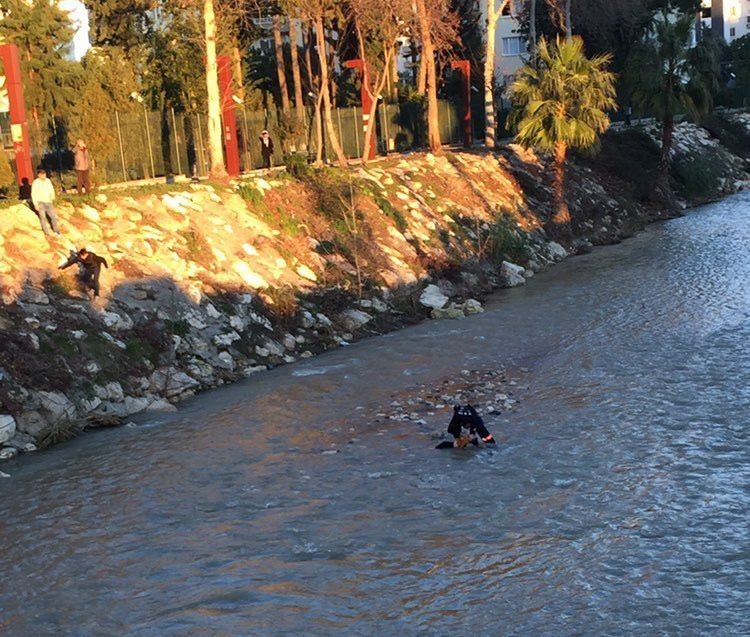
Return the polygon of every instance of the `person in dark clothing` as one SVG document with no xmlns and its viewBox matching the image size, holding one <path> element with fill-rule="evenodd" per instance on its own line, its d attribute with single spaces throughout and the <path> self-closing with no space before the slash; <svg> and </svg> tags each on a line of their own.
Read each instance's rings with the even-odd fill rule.
<svg viewBox="0 0 750 637">
<path fill-rule="evenodd" d="M 89 252 L 85 247 L 76 252 L 72 252 L 70 258 L 58 269 L 63 270 L 75 264 L 79 264 L 81 270 L 80 277 L 82 281 L 89 289 L 93 290 L 95 298 L 99 296 L 100 288 L 99 279 L 102 265 L 108 267 L 107 261 L 103 258 L 93 252 Z"/>
<path fill-rule="evenodd" d="M 274 144 L 267 130 L 263 130 L 260 137 L 261 149 L 261 153 L 263 160 L 263 167 L 268 170 L 270 170 L 272 163 L 272 157 L 274 150 Z"/>
<path fill-rule="evenodd" d="M 470 444 L 478 447 L 480 441 L 486 444 L 497 444 L 493 436 L 487 429 L 475 408 L 470 405 L 462 406 L 456 405 L 454 408 L 454 414 L 448 426 L 448 433 L 454 437 L 454 441 L 445 441 L 440 443 L 436 448 L 440 449 L 457 448 L 463 448 Z"/>
<path fill-rule="evenodd" d="M 31 185 L 27 177 L 23 177 L 21 185 L 19 187 L 19 194 L 18 196 L 19 200 L 26 202 L 30 204 L 31 202 Z"/>
</svg>

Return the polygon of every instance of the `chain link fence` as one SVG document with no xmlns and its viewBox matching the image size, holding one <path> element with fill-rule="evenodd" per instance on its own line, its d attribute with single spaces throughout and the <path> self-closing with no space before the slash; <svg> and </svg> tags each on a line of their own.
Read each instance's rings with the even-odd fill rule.
<svg viewBox="0 0 750 637">
<path fill-rule="evenodd" d="M 137 109 L 125 113 L 115 112 L 110 115 L 109 129 L 111 133 L 108 153 L 91 152 L 94 165 L 93 175 L 97 183 L 117 183 L 173 175 L 204 176 L 208 174 L 209 164 L 207 117 L 202 114 L 179 113 L 169 108 L 159 112 Z M 313 109 L 308 109 L 300 134 L 294 139 L 285 139 L 283 122 L 277 110 L 252 111 L 240 106 L 235 109 L 241 170 L 248 171 L 262 167 L 260 136 L 263 130 L 268 130 L 275 142 L 274 165 L 283 165 L 285 155 L 291 152 L 304 152 L 312 162 L 317 152 Z M 400 104 L 379 104 L 375 118 L 377 152 L 404 151 L 425 146 L 427 134 L 423 105 L 414 101 Z M 54 130 L 46 139 L 32 128 L 32 158 L 35 166 L 42 165 L 65 183 L 74 183 L 72 151 L 65 145 L 67 132 Z M 363 115 L 361 107 L 333 108 L 332 119 L 347 158 L 361 158 L 364 144 Z M 460 109 L 449 101 L 440 101 L 439 114 L 441 139 L 447 144 L 459 143 L 462 135 Z M 5 147 L 11 147 L 9 122 L 0 118 L 0 139 Z M 336 160 L 335 154 L 324 129 L 323 159 Z M 53 143 L 59 136 L 61 143 Z"/>
</svg>

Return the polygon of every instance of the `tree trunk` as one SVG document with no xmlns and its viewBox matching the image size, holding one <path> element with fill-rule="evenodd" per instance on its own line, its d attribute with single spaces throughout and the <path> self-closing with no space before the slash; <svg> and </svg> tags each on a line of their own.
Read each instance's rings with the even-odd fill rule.
<svg viewBox="0 0 750 637">
<path fill-rule="evenodd" d="M 529 17 L 529 53 L 532 66 L 536 67 L 536 55 L 537 39 L 536 18 L 537 0 L 530 0 Z"/>
<path fill-rule="evenodd" d="M 498 14 L 495 13 L 495 0 L 487 0 L 486 4 L 487 20 L 485 38 L 484 86 L 485 133 L 485 145 L 487 149 L 494 149 L 496 145 L 496 129 L 494 95 L 496 29 Z"/>
<path fill-rule="evenodd" d="M 570 41 L 572 38 L 572 23 L 571 8 L 572 0 L 566 0 L 565 11 L 566 40 Z"/>
<path fill-rule="evenodd" d="M 292 16 L 288 16 L 291 57 L 291 61 L 294 86 L 295 106 L 298 119 L 303 122 L 305 118 L 305 109 L 303 97 L 303 93 L 301 75 L 297 45 L 297 32 L 295 20 Z"/>
<path fill-rule="evenodd" d="M 242 65 L 242 59 L 237 40 L 236 39 L 232 48 L 232 65 L 233 77 L 236 87 L 236 92 L 239 99 L 244 103 L 245 98 L 244 79 L 244 75 Z"/>
<path fill-rule="evenodd" d="M 656 196 L 666 200 L 671 200 L 671 190 L 669 181 L 671 162 L 671 151 L 673 143 L 674 124 L 674 120 L 672 116 L 667 116 L 662 123 L 662 133 L 661 131 L 662 144 L 656 182 L 654 188 Z"/>
<path fill-rule="evenodd" d="M 273 34 L 277 67 L 277 75 L 280 93 L 282 111 L 287 114 L 290 109 L 290 103 L 287 86 L 286 77 L 285 62 L 283 52 L 283 43 L 281 34 L 280 19 L 279 15 L 272 16 Z"/>
<path fill-rule="evenodd" d="M 424 55 L 424 47 L 422 47 L 419 58 L 419 63 L 417 73 L 417 80 L 416 87 L 418 95 L 425 95 L 426 91 L 426 78 L 427 74 L 426 70 L 427 66 L 426 59 Z"/>
<path fill-rule="evenodd" d="M 320 90 L 322 94 L 326 131 L 332 147 L 337 156 L 339 165 L 344 169 L 348 164 L 347 160 L 344 154 L 337 134 L 333 124 L 331 102 L 329 92 L 329 77 L 328 64 L 322 15 L 318 15 L 315 20 L 316 38 L 318 45 L 318 54 L 320 65 Z"/>
<path fill-rule="evenodd" d="M 399 83 L 398 62 L 398 54 L 394 54 L 392 58 L 391 63 L 392 68 L 391 73 L 391 80 L 390 93 L 391 97 L 395 102 L 398 98 L 398 87 Z"/>
<path fill-rule="evenodd" d="M 216 23 L 213 0 L 204 0 L 204 22 L 206 53 L 206 73 L 208 120 L 208 139 L 210 163 L 209 174 L 212 178 L 222 179 L 227 177 L 224 161 L 222 125 L 221 120 L 221 100 L 218 79 L 218 73 L 216 49 Z"/>
<path fill-rule="evenodd" d="M 565 169 L 567 150 L 567 145 L 563 142 L 559 142 L 555 145 L 554 160 L 554 190 L 555 214 L 553 218 L 553 222 L 557 230 L 562 234 L 569 235 L 571 218 L 565 198 Z"/>
<path fill-rule="evenodd" d="M 426 8 L 425 0 L 416 0 L 417 15 L 420 26 L 420 33 L 422 41 L 422 55 L 425 65 L 427 104 L 428 141 L 431 152 L 440 153 L 442 146 L 440 137 L 437 95 L 437 79 L 434 48 L 430 31 L 431 21 Z"/>
</svg>

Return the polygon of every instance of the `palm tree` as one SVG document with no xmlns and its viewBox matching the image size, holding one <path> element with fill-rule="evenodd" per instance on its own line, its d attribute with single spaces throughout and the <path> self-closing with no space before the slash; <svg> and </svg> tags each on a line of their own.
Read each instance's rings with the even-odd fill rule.
<svg viewBox="0 0 750 637">
<path fill-rule="evenodd" d="M 610 122 L 607 111 L 615 108 L 615 75 L 605 70 L 611 56 L 605 55 L 588 59 L 584 52 L 583 40 L 577 36 L 550 45 L 543 37 L 539 42 L 535 66 L 526 65 L 520 70 L 512 87 L 513 108 L 509 121 L 516 131 L 516 140 L 522 145 L 554 154 L 554 182 L 555 212 L 553 223 L 558 230 L 570 233 L 570 215 L 565 199 L 565 164 L 569 148 L 586 149 L 598 144 L 600 134 L 606 131 Z"/>
<path fill-rule="evenodd" d="M 651 32 L 646 34 L 644 41 L 631 57 L 628 73 L 633 92 L 633 101 L 640 112 L 652 115 L 661 123 L 662 147 L 654 193 L 657 197 L 668 201 L 672 199 L 669 184 L 672 142 L 676 116 L 685 113 L 695 118 L 711 109 L 713 102 L 713 95 L 718 87 L 719 70 L 714 42 L 709 38 L 705 38 L 696 46 L 692 47 L 692 29 L 694 25 L 694 16 L 690 13 L 681 14 L 676 18 L 665 10 L 656 16 L 652 23 Z"/>
</svg>

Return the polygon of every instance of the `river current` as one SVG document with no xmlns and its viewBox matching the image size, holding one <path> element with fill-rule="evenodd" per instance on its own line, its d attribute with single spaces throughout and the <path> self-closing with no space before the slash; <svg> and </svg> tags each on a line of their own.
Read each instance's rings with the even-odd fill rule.
<svg viewBox="0 0 750 637">
<path fill-rule="evenodd" d="M 750 627 L 750 193 L 744 193 L 647 230 L 624 243 L 572 259 L 532 279 L 527 287 L 496 293 L 484 314 L 459 321 L 430 322 L 291 365 L 189 401 L 176 414 L 140 420 L 135 427 L 100 432 L 0 467 L 12 477 L 0 481 L 0 636 L 9 637 L 345 635 L 349 636 L 536 635 L 749 635 Z M 529 370 L 518 375 L 521 404 L 516 412 L 486 419 L 499 442 L 496 450 L 436 452 L 429 432 L 444 429 L 446 418 L 436 416 L 426 425 L 375 419 L 396 393 L 493 366 Z"/>
</svg>

